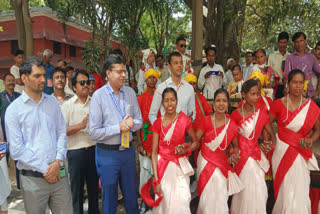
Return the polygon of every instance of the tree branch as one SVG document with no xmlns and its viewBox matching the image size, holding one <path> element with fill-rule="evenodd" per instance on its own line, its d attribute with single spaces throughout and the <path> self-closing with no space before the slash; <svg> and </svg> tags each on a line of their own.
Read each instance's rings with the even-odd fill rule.
<svg viewBox="0 0 320 214">
<path fill-rule="evenodd" d="M 251 4 L 246 4 L 246 6 L 247 6 L 253 10 L 254 14 L 258 16 L 260 18 L 264 17 L 258 13 L 255 7 Z"/>
</svg>

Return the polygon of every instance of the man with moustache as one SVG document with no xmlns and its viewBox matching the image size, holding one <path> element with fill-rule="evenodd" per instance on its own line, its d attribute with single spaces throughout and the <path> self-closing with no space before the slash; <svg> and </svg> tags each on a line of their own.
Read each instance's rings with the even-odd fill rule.
<svg viewBox="0 0 320 214">
<path fill-rule="evenodd" d="M 59 103 L 54 97 L 43 92 L 46 80 L 46 72 L 41 62 L 34 57 L 30 57 L 20 66 L 20 76 L 26 88 L 19 97 L 8 107 L 5 117 L 6 133 L 12 159 L 17 160 L 17 167 L 20 171 L 20 177 L 22 193 L 26 212 L 34 214 L 43 214 L 48 206 L 53 213 L 73 214 L 71 193 L 67 175 L 63 167 L 63 162 L 66 156 L 67 145 L 66 128 L 63 116 L 60 109 Z"/>
<path fill-rule="evenodd" d="M 7 141 L 5 131 L 5 114 L 8 107 L 13 101 L 21 95 L 20 93 L 14 91 L 15 87 L 15 76 L 10 73 L 6 73 L 3 78 L 5 89 L 4 91 L 0 93 L 0 98 L 3 104 L 3 108 L 1 110 L 1 124 L 5 141 Z"/>
<path fill-rule="evenodd" d="M 90 140 L 88 131 L 89 107 L 91 98 L 89 95 L 89 88 L 90 82 L 88 73 L 83 70 L 78 70 L 73 75 L 71 81 L 75 95 L 62 105 L 62 112 L 67 126 L 68 146 L 67 159 L 68 157 L 68 168 L 70 176 L 71 187 L 73 206 L 75 214 L 83 214 L 84 188 L 84 182 L 87 186 L 89 207 L 88 214 L 99 214 L 98 199 L 98 182 L 99 180 L 95 164 L 95 142 Z"/>
<path fill-rule="evenodd" d="M 0 93 L 0 98 L 3 105 L 2 109 L 1 110 L 1 122 L 2 132 L 4 137 L 4 141 L 7 142 L 6 134 L 5 129 L 5 114 L 8 107 L 13 101 L 21 95 L 20 93 L 14 91 L 15 87 L 15 76 L 10 73 L 6 73 L 3 78 L 5 89 L 4 91 Z M 20 189 L 19 175 L 19 171 L 16 167 L 16 174 L 17 188 Z M 8 162 L 8 160 L 10 152 L 8 148 L 6 157 Z"/>
<path fill-rule="evenodd" d="M 60 106 L 65 102 L 74 96 L 71 94 L 66 93 L 64 89 L 65 89 L 66 81 L 66 76 L 65 72 L 62 68 L 58 67 L 54 69 L 51 74 L 51 78 L 53 82 L 52 82 L 54 90 L 53 96 L 56 97 L 60 104 Z"/>
</svg>

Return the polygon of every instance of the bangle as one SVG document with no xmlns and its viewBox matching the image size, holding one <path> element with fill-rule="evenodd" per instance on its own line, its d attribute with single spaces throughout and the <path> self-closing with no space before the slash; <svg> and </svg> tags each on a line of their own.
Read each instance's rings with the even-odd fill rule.
<svg viewBox="0 0 320 214">
<path fill-rule="evenodd" d="M 76 127 L 79 132 L 80 130 L 80 124 L 76 124 L 78 125 Z"/>
</svg>

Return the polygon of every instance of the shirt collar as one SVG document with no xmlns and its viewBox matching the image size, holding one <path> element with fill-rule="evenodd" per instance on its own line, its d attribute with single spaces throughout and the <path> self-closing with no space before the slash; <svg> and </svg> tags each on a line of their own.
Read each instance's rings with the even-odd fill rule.
<svg viewBox="0 0 320 214">
<path fill-rule="evenodd" d="M 110 85 L 109 82 L 108 82 L 106 86 L 108 86 L 111 90 L 112 93 L 116 93 Z M 124 92 L 124 87 L 123 85 L 120 89 L 120 92 Z"/>
<path fill-rule="evenodd" d="M 206 66 L 207 67 L 211 69 L 213 69 L 216 64 L 215 62 L 212 68 L 208 63 Z"/>
<path fill-rule="evenodd" d="M 73 98 L 72 103 L 76 103 L 78 100 L 82 105 L 83 103 L 81 101 L 76 94 L 71 98 L 72 100 Z M 86 102 L 84 104 L 85 106 L 89 101 L 90 103 L 91 98 L 92 97 L 88 96 Z M 67 95 L 66 96 L 67 98 Z"/>
<path fill-rule="evenodd" d="M 292 53 L 297 56 L 299 56 L 297 52 L 295 51 Z M 305 52 L 303 56 L 307 55 L 308 54 L 309 54 L 305 49 Z"/>
<path fill-rule="evenodd" d="M 22 100 L 25 104 L 28 100 L 32 100 L 34 103 L 34 100 L 28 96 L 24 90 L 23 91 L 21 95 Z M 42 95 L 40 100 L 38 104 L 39 104 L 43 101 L 42 100 L 46 99 L 48 95 L 43 92 L 42 91 Z"/>
<path fill-rule="evenodd" d="M 171 84 L 175 85 L 175 83 L 173 81 L 171 77 L 166 80 L 168 85 Z M 184 84 L 187 82 L 185 81 L 181 78 L 180 84 Z"/>
<path fill-rule="evenodd" d="M 12 96 L 10 95 L 6 89 L 2 92 L 5 94 L 6 94 L 11 97 L 15 95 L 15 92 L 13 92 Z"/>
</svg>

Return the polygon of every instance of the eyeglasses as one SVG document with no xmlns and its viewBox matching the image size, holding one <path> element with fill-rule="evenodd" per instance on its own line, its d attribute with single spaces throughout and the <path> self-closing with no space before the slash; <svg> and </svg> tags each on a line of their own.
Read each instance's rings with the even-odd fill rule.
<svg viewBox="0 0 320 214">
<path fill-rule="evenodd" d="M 77 83 L 78 83 L 82 86 L 86 85 L 85 84 L 89 86 L 90 84 L 90 80 L 80 80 L 82 81 L 77 81 Z"/>
<path fill-rule="evenodd" d="M 181 48 L 185 48 L 188 47 L 184 44 L 181 44 L 180 47 Z"/>
<path fill-rule="evenodd" d="M 121 75 L 122 74 L 126 74 L 126 70 L 111 70 L 109 71 L 114 71 L 118 74 Z"/>
</svg>

